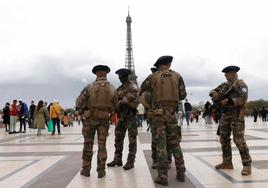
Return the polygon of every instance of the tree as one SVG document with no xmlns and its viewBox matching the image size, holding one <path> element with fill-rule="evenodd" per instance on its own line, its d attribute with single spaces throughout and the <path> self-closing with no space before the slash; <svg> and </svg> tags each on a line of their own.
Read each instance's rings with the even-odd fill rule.
<svg viewBox="0 0 268 188">
<path fill-rule="evenodd" d="M 67 112 L 67 114 L 71 113 L 72 114 L 76 111 L 72 108 L 68 108 L 64 110 L 66 111 L 64 112 Z"/>
<path fill-rule="evenodd" d="M 257 109 L 258 110 L 264 107 L 264 108 L 268 108 L 268 101 L 263 99 L 258 99 L 260 100 L 252 101 L 248 101 L 246 105 L 245 114 L 247 116 L 251 115 L 251 114 L 253 110 L 253 109 Z"/>
</svg>

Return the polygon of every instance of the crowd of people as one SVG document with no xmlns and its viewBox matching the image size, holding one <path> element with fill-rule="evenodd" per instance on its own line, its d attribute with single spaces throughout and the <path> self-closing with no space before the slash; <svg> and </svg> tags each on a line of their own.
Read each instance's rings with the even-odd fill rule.
<svg viewBox="0 0 268 188">
<path fill-rule="evenodd" d="M 268 121 L 268 108 L 263 107 L 259 109 L 254 108 L 251 114 L 251 116 L 255 117 L 254 118 L 254 123 L 255 121 L 256 123 L 259 116 L 262 120 L 262 122 L 264 122 Z"/>
<path fill-rule="evenodd" d="M 51 135 L 55 134 L 56 128 L 59 135 L 61 134 L 60 123 L 65 127 L 69 126 L 73 126 L 73 120 L 77 120 L 80 125 L 81 117 L 76 115 L 75 113 L 67 113 L 62 107 L 57 100 L 54 99 L 50 104 L 41 100 L 38 101 L 37 106 L 33 100 L 29 106 L 21 99 L 18 100 L 14 99 L 11 104 L 8 101 L 5 105 L 2 111 L 2 119 L 5 126 L 5 131 L 10 134 L 21 133 L 26 133 L 27 127 L 31 129 L 37 129 L 37 136 L 41 135 L 42 130 L 47 128 L 50 121 L 52 126 L 52 131 Z M 19 122 L 19 130 L 17 127 L 17 122 Z"/>
</svg>

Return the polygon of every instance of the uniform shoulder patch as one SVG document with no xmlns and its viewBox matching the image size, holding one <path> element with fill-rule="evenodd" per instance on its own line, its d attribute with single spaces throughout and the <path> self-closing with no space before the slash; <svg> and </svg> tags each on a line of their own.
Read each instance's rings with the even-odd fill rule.
<svg viewBox="0 0 268 188">
<path fill-rule="evenodd" d="M 246 93 L 248 91 L 246 87 L 244 87 L 243 89 L 242 87 L 242 92 Z"/>
</svg>

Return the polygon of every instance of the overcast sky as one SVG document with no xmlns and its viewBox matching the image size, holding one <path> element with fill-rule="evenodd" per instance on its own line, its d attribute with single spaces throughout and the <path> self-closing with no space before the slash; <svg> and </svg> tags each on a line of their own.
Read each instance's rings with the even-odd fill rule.
<svg viewBox="0 0 268 188">
<path fill-rule="evenodd" d="M 185 81 L 189 100 L 196 104 L 209 99 L 208 92 L 226 79 L 221 71 L 225 66 L 232 65 L 240 66 L 239 77 L 246 81 L 249 87 L 249 101 L 261 98 L 267 99 L 268 87 L 268 26 L 267 22 L 268 14 L 268 2 L 255 0 L 186 0 L 160 0 L 112 0 L 0 0 L 0 6 L 0 106 L 3 106 L 5 102 L 20 98 L 29 103 L 31 99 L 51 101 L 56 97 L 64 107 L 72 107 L 76 98 L 85 85 L 96 78 L 91 71 L 96 64 L 108 64 L 112 70 L 108 77 L 117 87 L 119 83 L 114 72 L 118 69 L 124 67 L 126 42 L 126 18 L 129 5 L 132 19 L 132 30 L 134 61 L 139 84 L 150 72 L 150 68 L 161 55 L 171 55 L 175 58 L 171 68 L 181 73 Z"/>
</svg>

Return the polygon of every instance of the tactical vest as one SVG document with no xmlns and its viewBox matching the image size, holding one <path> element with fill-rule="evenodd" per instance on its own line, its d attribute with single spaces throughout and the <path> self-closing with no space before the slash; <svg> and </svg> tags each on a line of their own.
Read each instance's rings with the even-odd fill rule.
<svg viewBox="0 0 268 188">
<path fill-rule="evenodd" d="M 152 80 L 153 96 L 153 100 L 154 106 L 159 107 L 175 107 L 178 105 L 179 101 L 179 81 L 178 74 L 170 70 L 163 70 L 165 71 L 160 71 L 154 75 L 154 76 Z"/>
<path fill-rule="evenodd" d="M 137 98 L 138 96 L 138 92 L 136 84 L 130 81 L 129 81 L 121 85 L 117 90 L 117 96 L 119 104 L 121 99 L 122 100 L 124 97 L 128 97 L 126 98 L 130 99 L 130 96 L 134 96 L 133 101 L 128 101 L 128 104 L 124 104 L 118 105 L 118 117 L 125 117 L 132 116 L 136 114 L 136 110 L 138 103 L 136 103 Z M 135 90 L 137 91 L 134 91 Z"/>
<path fill-rule="evenodd" d="M 113 109 L 113 99 L 115 92 L 114 88 L 112 86 L 108 81 L 104 80 L 98 80 L 100 81 L 95 81 L 91 86 L 89 93 L 89 108 L 92 114 L 92 116 L 97 118 L 98 119 L 106 119 L 110 117 Z"/>
</svg>

